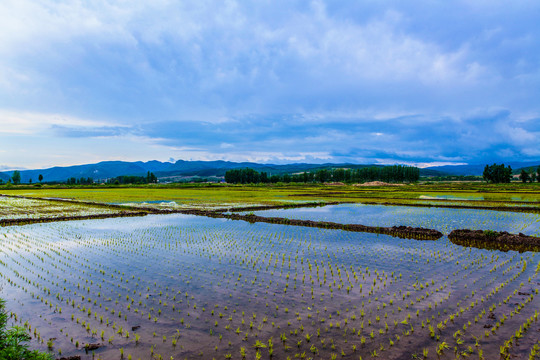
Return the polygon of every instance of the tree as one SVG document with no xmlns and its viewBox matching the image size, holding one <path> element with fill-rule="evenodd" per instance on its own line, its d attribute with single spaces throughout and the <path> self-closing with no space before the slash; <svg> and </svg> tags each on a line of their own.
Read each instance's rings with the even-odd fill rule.
<svg viewBox="0 0 540 360">
<path fill-rule="evenodd" d="M 486 165 L 484 169 L 483 176 L 484 180 L 488 182 L 497 183 L 510 183 L 512 176 L 512 170 L 510 166 L 507 167 L 503 164 L 500 165 L 496 164 L 491 165 Z"/>
<path fill-rule="evenodd" d="M 41 183 L 43 179 L 43 175 L 41 174 L 39 174 L 38 179 L 40 183 Z"/>
<path fill-rule="evenodd" d="M 331 175 L 329 171 L 325 169 L 321 169 L 316 172 L 315 177 L 318 182 L 322 183 L 326 182 L 330 180 Z"/>
<path fill-rule="evenodd" d="M 15 170 L 12 175 L 12 180 L 15 185 L 19 184 L 21 180 L 21 176 L 20 171 L 16 170 Z"/>
<path fill-rule="evenodd" d="M 529 173 L 524 169 L 522 169 L 520 175 L 520 180 L 524 183 L 528 181 L 529 179 Z"/>
</svg>

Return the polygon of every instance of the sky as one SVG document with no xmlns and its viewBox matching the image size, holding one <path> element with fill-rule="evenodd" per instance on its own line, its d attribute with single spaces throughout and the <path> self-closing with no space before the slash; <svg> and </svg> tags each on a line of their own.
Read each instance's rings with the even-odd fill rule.
<svg viewBox="0 0 540 360">
<path fill-rule="evenodd" d="M 309 163 L 410 164 L 418 166 L 540 160 L 540 2 L 535 0 L 505 1 L 494 0 L 440 1 L 299 1 L 289 0 L 103 1 L 53 1 L 1 0 L 0 5 L 0 169 L 44 168 L 116 160 L 134 161 L 219 160 L 279 163 L 305 162 Z"/>
</svg>

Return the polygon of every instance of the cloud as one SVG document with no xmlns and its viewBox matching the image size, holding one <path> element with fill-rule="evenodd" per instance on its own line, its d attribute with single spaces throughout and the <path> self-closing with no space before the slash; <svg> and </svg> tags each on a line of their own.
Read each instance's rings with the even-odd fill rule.
<svg viewBox="0 0 540 360">
<path fill-rule="evenodd" d="M 30 149 L 32 141 L 42 142 L 41 151 L 52 161 L 72 161 L 66 148 L 76 139 L 80 157 L 133 158 L 126 149 L 104 143 L 116 140 L 146 159 L 193 158 L 273 161 L 436 162 L 471 162 L 514 157 L 531 159 L 539 156 L 534 143 L 539 134 L 540 62 L 540 29 L 536 24 L 540 3 L 528 1 L 509 7 L 504 2 L 362 2 L 218 1 L 176 2 L 164 0 L 126 4 L 122 1 L 71 2 L 12 0 L 0 2 L 0 140 L 15 136 Z M 0 150 L 0 163 L 24 163 L 31 157 L 12 152 L 9 160 Z M 106 147 L 108 152 L 83 151 L 82 145 Z"/>
<path fill-rule="evenodd" d="M 286 109 L 292 105 L 306 109 L 317 109 L 322 99 L 325 107 L 339 109 L 359 100 L 365 105 L 374 100 L 394 106 L 407 98 L 409 90 L 429 97 L 441 107 L 441 95 L 451 101 L 465 89 L 475 91 L 479 82 L 491 82 L 503 76 L 493 64 L 475 53 L 471 44 L 478 45 L 475 34 L 469 34 L 461 43 L 450 46 L 426 33 L 410 30 L 411 14 L 404 8 L 379 8 L 368 17 L 341 17 L 331 11 L 324 2 L 314 1 L 308 6 L 299 6 L 289 2 L 249 4 L 242 2 L 223 2 L 171 3 L 163 1 L 135 4 L 127 8 L 123 2 L 54 4 L 23 1 L 8 1 L 3 6 L 5 32 L 0 39 L 0 53 L 5 56 L 2 65 L 4 82 L 12 89 L 19 83 L 24 87 L 18 90 L 23 93 L 31 86 L 36 86 L 34 97 L 48 91 L 50 97 L 64 97 L 70 100 L 83 95 L 88 106 L 97 105 L 105 111 L 115 111 L 107 97 L 113 96 L 118 110 L 135 114 L 130 102 L 144 100 L 150 108 L 157 105 L 169 114 L 177 115 L 183 106 L 221 108 L 234 111 L 266 111 L 270 108 Z M 512 38 L 499 39 L 498 45 L 506 51 Z M 535 37 L 522 35 L 523 46 L 530 46 Z M 275 11 L 276 6 L 286 9 L 287 16 Z M 485 36 L 485 42 L 493 42 L 496 35 Z M 358 15 L 363 9 L 353 9 Z"/>
<path fill-rule="evenodd" d="M 115 137 L 127 134 L 129 129 L 125 126 L 121 127 L 117 126 L 102 126 L 86 127 L 78 126 L 80 127 L 52 125 L 50 129 L 54 134 L 55 136 L 62 137 L 91 138 L 89 137 Z"/>
<path fill-rule="evenodd" d="M 502 160 L 528 159 L 539 155 L 534 139 L 540 138 L 540 129 L 528 126 L 533 120 L 516 119 L 509 111 L 498 110 L 491 112 L 475 113 L 465 117 L 446 116 L 442 119 L 433 119 L 434 116 L 418 114 L 393 118 L 357 118 L 355 123 L 351 121 L 352 114 L 342 120 L 334 115 L 316 114 L 322 118 L 314 127 L 303 126 L 304 116 L 292 116 L 290 121 L 282 115 L 260 119 L 250 115 L 246 119 L 238 118 L 232 123 L 210 124 L 197 121 L 167 122 L 133 126 L 105 126 L 99 121 L 66 118 L 59 116 L 33 114 L 31 118 L 46 119 L 44 127 L 30 132 L 14 134 L 3 144 L 7 148 L 16 149 L 17 156 L 33 164 L 63 165 L 105 160 L 147 160 L 156 159 L 164 161 L 170 159 L 253 161 L 273 163 L 300 162 L 341 162 L 389 164 L 393 163 L 416 164 L 423 166 L 431 164 L 490 162 Z M 8 162 L 7 154 L 0 153 L 0 161 Z M 24 115 L 10 114 L 11 118 L 25 119 Z M 54 149 L 54 156 L 50 156 L 50 151 L 42 153 L 41 149 Z"/>
<path fill-rule="evenodd" d="M 84 128 L 88 129 L 103 128 L 114 123 L 108 121 L 98 120 L 89 120 L 61 114 L 52 114 L 28 112 L 4 111 L 0 109 L 0 134 L 25 135 L 30 135 L 37 134 L 50 129 L 65 129 Z"/>
</svg>

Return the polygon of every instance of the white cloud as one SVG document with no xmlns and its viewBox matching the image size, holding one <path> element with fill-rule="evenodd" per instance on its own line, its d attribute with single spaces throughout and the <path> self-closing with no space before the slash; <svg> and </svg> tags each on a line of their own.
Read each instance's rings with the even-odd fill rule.
<svg viewBox="0 0 540 360">
<path fill-rule="evenodd" d="M 60 114 L 49 114 L 25 112 L 6 111 L 0 109 L 0 134 L 25 135 L 36 135 L 48 130 L 54 126 L 91 128 L 107 126 L 120 126 L 120 124 L 108 121 L 83 119 L 71 116 Z"/>
<path fill-rule="evenodd" d="M 39 54 L 47 58 L 67 56 L 84 56 L 85 48 L 98 49 L 111 44 L 128 53 L 128 59 L 134 55 L 138 60 L 132 59 L 141 72 L 150 71 L 152 67 L 144 53 L 144 46 L 158 47 L 173 59 L 180 54 L 193 70 L 200 70 L 201 84 L 210 88 L 244 79 L 276 76 L 280 83 L 289 81 L 284 76 L 281 63 L 291 60 L 310 65 L 300 70 L 315 78 L 328 78 L 329 73 L 337 77 L 390 81 L 416 79 L 425 83 L 458 82 L 476 78 L 485 70 L 482 64 L 468 59 L 469 53 L 466 45 L 454 51 L 449 51 L 435 44 L 403 31 L 403 15 L 394 10 L 387 10 L 363 22 L 344 21 L 327 13 L 323 2 L 313 2 L 310 10 L 298 10 L 286 2 L 281 4 L 260 4 L 260 9 L 255 10 L 245 3 L 213 1 L 190 3 L 177 3 L 158 1 L 128 4 L 120 1 L 104 2 L 37 2 L 21 0 L 10 0 L 0 5 L 0 20 L 4 26 L 0 36 L 0 55 L 10 58 Z M 267 7 L 282 6 L 287 8 L 287 16 L 265 16 Z"/>
</svg>

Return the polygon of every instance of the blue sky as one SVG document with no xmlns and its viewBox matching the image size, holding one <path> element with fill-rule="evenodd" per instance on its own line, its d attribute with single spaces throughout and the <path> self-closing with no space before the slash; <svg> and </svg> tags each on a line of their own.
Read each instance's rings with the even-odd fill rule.
<svg viewBox="0 0 540 360">
<path fill-rule="evenodd" d="M 0 168 L 39 168 L 114 160 L 211 160 L 252 161 L 276 163 L 303 162 L 405 163 L 421 165 L 540 160 L 540 1 L 471 1 L 247 1 L 45 1 L 7 0 L 0 2 Z"/>
</svg>

